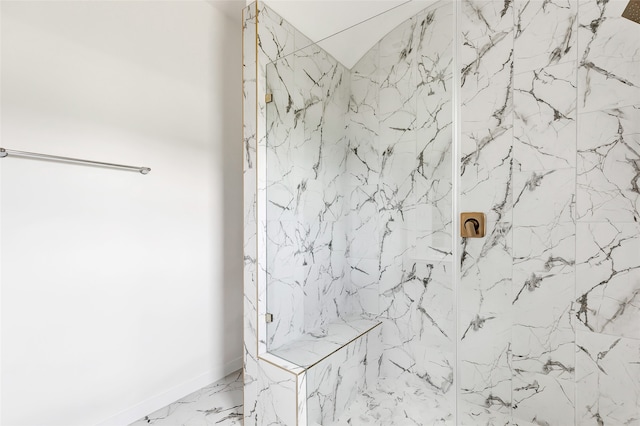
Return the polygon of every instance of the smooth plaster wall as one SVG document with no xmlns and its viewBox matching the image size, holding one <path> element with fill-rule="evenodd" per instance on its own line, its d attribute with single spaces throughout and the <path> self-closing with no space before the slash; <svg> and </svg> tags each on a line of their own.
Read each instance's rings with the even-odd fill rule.
<svg viewBox="0 0 640 426">
<path fill-rule="evenodd" d="M 241 143 L 241 2 L 170 1 L 88 2 L 1 2 L 1 147 L 152 167 L 150 175 L 14 158 L 0 161 L 2 332 L 2 423 L 9 425 L 57 425 L 126 424 L 241 367 L 242 182 Z"/>
</svg>

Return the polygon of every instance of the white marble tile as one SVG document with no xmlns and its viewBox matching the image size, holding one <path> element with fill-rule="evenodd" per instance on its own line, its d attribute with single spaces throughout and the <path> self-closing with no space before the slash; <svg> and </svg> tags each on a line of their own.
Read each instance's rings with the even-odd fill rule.
<svg viewBox="0 0 640 426">
<path fill-rule="evenodd" d="M 458 345 L 459 360 L 458 367 L 458 386 L 460 387 L 459 400 L 464 403 L 481 406 L 505 414 L 510 414 L 512 402 L 511 382 L 512 374 L 510 358 L 511 322 L 508 313 L 490 313 L 486 315 L 484 311 L 477 314 L 471 322 L 467 320 L 469 313 L 461 312 L 461 320 L 469 324 L 465 330 Z"/>
<path fill-rule="evenodd" d="M 381 151 L 384 152 L 388 146 L 393 145 L 400 141 L 415 140 L 416 104 L 415 93 L 416 81 L 416 42 L 414 35 L 417 22 L 413 17 L 394 29 L 379 42 L 379 85 L 379 103 L 378 107 L 380 122 L 379 132 L 380 136 Z"/>
<path fill-rule="evenodd" d="M 386 318 L 395 321 L 400 333 L 406 336 L 401 340 L 408 342 L 412 336 L 416 338 L 425 334 L 442 337 L 446 342 L 452 342 L 455 331 L 454 324 L 454 299 L 452 277 L 452 264 L 448 262 L 436 262 L 432 263 L 420 262 L 408 262 L 405 267 L 403 275 L 396 285 L 383 289 L 382 294 L 383 299 L 393 300 L 393 305 L 388 305 L 386 312 Z"/>
<path fill-rule="evenodd" d="M 466 403 L 485 407 L 507 414 L 511 407 L 511 367 L 510 356 L 512 317 L 511 313 L 512 293 L 512 227 L 510 223 L 488 223 L 487 236 L 483 239 L 463 239 L 461 251 L 461 272 L 458 295 L 458 343 L 457 348 L 459 356 L 458 373 L 458 383 L 460 387 L 460 400 Z"/>
<path fill-rule="evenodd" d="M 442 95 L 444 93 L 451 93 L 452 87 L 453 35 L 454 21 L 452 5 L 448 2 L 442 2 L 442 4 L 430 7 L 416 16 L 415 39 L 417 44 L 416 48 L 417 62 L 416 88 L 420 91 L 418 102 L 425 96 Z"/>
<path fill-rule="evenodd" d="M 179 400 L 131 424 L 130 426 L 142 426 L 146 425 L 171 426 L 180 424 L 189 425 L 222 425 L 227 426 L 242 425 L 243 411 L 243 384 L 242 371 L 237 371 L 214 383 Z"/>
<path fill-rule="evenodd" d="M 432 391 L 419 380 L 415 378 L 407 378 L 406 380 L 388 379 L 382 379 L 377 387 L 368 389 L 358 396 L 355 400 L 335 422 L 326 424 L 327 426 L 386 425 L 390 426 L 429 425 L 453 426 L 455 424 L 454 409 L 450 399 L 444 397 Z"/>
<path fill-rule="evenodd" d="M 290 340 L 298 337 L 304 333 L 304 311 L 291 308 L 295 306 L 303 306 L 305 297 L 302 281 L 306 271 L 304 255 L 298 252 L 299 234 L 300 223 L 294 222 L 280 222 L 274 221 L 268 223 L 266 227 L 269 246 L 266 260 L 268 284 L 265 289 L 267 306 L 265 311 L 273 315 L 274 321 L 266 326 L 267 334 L 264 338 L 268 347 L 277 347 Z"/>
<path fill-rule="evenodd" d="M 512 173 L 513 132 L 511 128 L 501 128 L 489 132 L 463 133 L 461 139 L 461 160 L 460 195 L 459 199 L 460 211 L 477 211 L 486 212 L 488 224 L 511 221 L 513 192 Z"/>
<path fill-rule="evenodd" d="M 243 408 L 244 416 L 243 420 L 245 424 L 257 425 L 257 418 L 258 384 L 259 371 L 258 366 L 257 350 L 255 340 L 255 333 L 253 342 L 245 343 L 243 350 L 243 359 L 244 363 L 243 372 Z M 249 333 L 245 332 L 245 339 Z M 253 311 L 255 319 L 255 310 L 254 313 Z"/>
<path fill-rule="evenodd" d="M 367 360 L 367 338 L 363 336 L 345 346 L 327 358 L 307 370 L 307 384 L 306 393 L 308 409 L 308 419 L 310 423 L 329 424 L 337 418 L 365 388 Z"/>
<path fill-rule="evenodd" d="M 408 195 L 410 191 L 413 178 L 413 172 L 417 165 L 416 144 L 414 140 L 403 142 L 399 142 L 387 145 L 385 150 L 382 154 L 382 158 L 380 178 L 382 183 L 382 190 L 388 193 L 393 191 L 395 198 L 402 202 Z"/>
<path fill-rule="evenodd" d="M 379 229 L 380 229 L 377 197 L 378 187 L 371 185 L 366 186 L 350 187 L 349 199 L 350 203 L 350 210 L 348 214 L 348 244 L 347 252 L 348 257 L 371 259 L 379 259 L 380 235 Z"/>
<path fill-rule="evenodd" d="M 382 325 L 381 325 L 369 331 L 365 336 L 367 348 L 366 348 L 365 371 L 365 383 L 364 388 L 369 389 L 377 387 L 382 376 L 381 368 L 383 347 L 382 340 Z"/>
<path fill-rule="evenodd" d="M 635 223 L 577 223 L 577 250 L 576 255 L 577 267 L 576 272 L 577 324 L 584 329 L 597 332 L 640 339 L 640 257 L 640 225 Z"/>
<path fill-rule="evenodd" d="M 575 224 L 550 224 L 546 226 L 529 227 L 525 226 L 514 228 L 513 315 L 512 341 L 513 363 L 514 370 L 548 375 L 566 380 L 573 378 L 574 368 L 574 332 L 572 323 L 573 315 L 572 309 L 575 289 Z"/>
<path fill-rule="evenodd" d="M 511 30 L 514 24 L 513 15 L 513 1 L 495 0 L 463 0 L 461 9 L 462 13 L 460 30 L 464 37 L 469 40 L 476 40 L 480 38 L 486 38 L 499 32 Z"/>
<path fill-rule="evenodd" d="M 461 256 L 460 294 L 462 307 L 470 312 L 478 311 L 482 309 L 493 311 L 502 311 L 510 309 L 512 301 L 511 292 L 513 251 L 512 244 L 512 225 L 508 223 L 487 223 L 487 236 L 482 239 L 462 239 Z M 465 328 L 469 323 L 464 323 Z"/>
<path fill-rule="evenodd" d="M 425 88 L 421 88 L 417 99 L 416 126 L 416 150 L 419 156 L 427 157 L 433 152 L 446 152 L 451 149 L 454 129 L 452 121 L 453 116 L 451 98 L 441 93 L 428 94 Z M 445 81 L 451 83 L 450 79 Z"/>
<path fill-rule="evenodd" d="M 575 2 L 557 0 L 544 2 L 465 1 L 463 5 L 463 122 L 461 204 L 464 210 L 485 210 L 489 218 L 487 239 L 462 243 L 460 335 L 462 401 L 469 400 L 474 407 L 461 418 L 458 424 L 571 424 L 571 400 L 564 395 L 572 373 L 573 333 L 570 322 L 573 279 L 572 251 L 575 162 L 575 76 L 573 72 Z M 394 394 L 388 381 L 381 389 L 390 399 L 367 398 L 347 410 L 349 424 L 414 424 L 452 424 L 450 416 L 430 404 L 448 391 L 454 365 L 447 326 L 451 316 L 450 289 L 434 280 L 425 261 L 412 268 L 408 259 L 437 260 L 448 257 L 451 222 L 446 219 L 452 196 L 445 165 L 449 162 L 450 104 L 436 95 L 447 90 L 448 72 L 443 22 L 427 11 L 394 33 L 395 41 L 375 47 L 382 50 L 364 59 L 350 78 L 349 141 L 340 140 L 338 114 L 319 114 L 324 107 L 342 104 L 345 90 L 333 91 L 327 104 L 296 103 L 308 93 L 321 98 L 319 86 L 304 86 L 304 74 L 296 74 L 299 90 L 292 94 L 293 104 L 303 106 L 302 144 L 290 146 L 299 168 L 274 170 L 287 186 L 272 186 L 273 200 L 305 218 L 334 222 L 330 230 L 300 229 L 301 235 L 294 235 L 326 268 L 307 267 L 303 275 L 311 298 L 304 304 L 310 328 L 315 326 L 313 312 L 323 305 L 323 294 L 335 301 L 334 283 L 346 280 L 345 292 L 358 314 L 381 314 L 386 323 L 384 356 L 376 359 L 403 389 Z M 581 110 L 609 105 L 628 105 L 636 96 L 633 70 L 626 69 L 637 50 L 613 2 L 581 2 L 580 30 L 588 42 L 582 43 Z M 632 223 L 638 210 L 633 185 L 634 151 L 589 136 L 604 129 L 617 138 L 620 110 L 604 115 L 601 124 L 587 116 L 580 140 L 578 210 L 581 221 L 616 219 Z M 610 282 L 595 289 L 585 288 L 589 303 L 579 306 L 578 318 L 614 333 L 636 333 L 631 318 L 637 318 L 633 282 L 636 263 L 617 249 L 636 250 L 630 234 L 639 232 L 627 225 L 616 238 L 599 228 L 578 229 L 578 249 L 584 251 L 585 284 L 611 273 Z M 299 57 L 319 80 L 326 69 L 317 52 Z M 634 419 L 589 407 L 582 418 L 585 424 L 598 419 Z M 406 383 L 412 377 L 437 398 L 425 398 Z M 595 370 L 584 375 L 585 395 L 593 396 Z M 290 210 L 272 204 L 273 212 L 283 222 Z M 289 50 L 287 31 L 275 38 Z M 635 132 L 624 131 L 625 140 L 635 144 Z M 632 405 L 622 395 L 622 412 Z M 322 141 L 315 129 L 320 125 L 326 133 Z M 341 311 L 320 312 L 323 319 Z M 516 121 L 512 129 L 512 92 Z M 345 258 L 341 275 L 337 257 Z M 512 176 L 512 159 L 520 173 Z M 348 209 L 346 225 L 338 224 Z M 626 29 L 617 35 L 615 25 Z M 282 138 L 299 138 L 285 132 Z M 517 419 L 508 419 L 512 408 Z M 381 297 L 376 295 L 379 280 Z"/>
<path fill-rule="evenodd" d="M 516 73 L 538 69 L 549 65 L 566 62 L 574 62 L 577 58 L 577 22 L 578 0 L 554 0 L 550 1 L 528 0 L 515 0 L 514 4 L 515 16 L 515 69 Z M 575 63 L 571 67 L 575 69 Z"/>
<path fill-rule="evenodd" d="M 463 426 L 511 426 L 516 424 L 511 420 L 510 414 L 505 414 L 483 407 L 466 403 L 460 403 L 458 411 L 458 425 Z M 530 426 L 530 424 L 516 423 L 520 426 Z"/>
<path fill-rule="evenodd" d="M 243 404 L 245 406 L 243 423 L 248 426 L 256 426 L 257 379 L 258 375 L 256 342 L 257 338 L 256 261 L 256 185 L 256 151 L 257 147 L 255 114 L 256 108 L 256 101 L 255 97 L 256 87 L 255 14 L 255 3 L 243 9 L 243 43 L 245 47 L 243 61 L 243 133 L 243 208 L 244 226 L 243 233 L 244 237 L 243 246 L 244 269 L 243 286 L 243 347 L 244 381 Z"/>
<path fill-rule="evenodd" d="M 357 314 L 361 314 L 366 317 L 376 317 L 379 313 L 379 265 L 377 259 L 347 258 L 349 272 L 347 276 L 352 288 L 352 304 L 353 312 Z"/>
<path fill-rule="evenodd" d="M 513 183 L 514 187 L 514 202 L 513 221 L 520 226 L 545 226 L 552 224 L 572 223 L 575 218 L 575 169 L 553 170 L 514 173 Z"/>
<path fill-rule="evenodd" d="M 405 195 L 399 195 L 397 190 L 390 187 L 379 191 L 378 194 L 380 213 L 379 212 L 380 228 L 379 265 L 381 270 L 396 264 L 402 264 L 404 258 L 412 252 L 411 242 L 412 242 L 410 216 L 408 213 L 411 208 L 412 193 Z M 386 290 L 381 287 L 381 291 Z"/>
<path fill-rule="evenodd" d="M 296 426 L 307 426 L 309 423 L 308 404 L 308 400 L 303 396 L 307 395 L 307 372 L 306 371 L 297 376 L 297 422 Z"/>
<path fill-rule="evenodd" d="M 462 261 L 457 304 L 458 314 L 458 343 L 457 348 L 459 356 L 458 373 L 458 383 L 460 387 L 460 400 L 466 403 L 487 407 L 508 414 L 511 404 L 511 377 L 510 352 L 511 338 L 512 268 L 511 223 L 488 223 L 487 237 L 483 239 L 463 239 L 461 252 Z"/>
<path fill-rule="evenodd" d="M 513 10 L 509 2 L 486 1 L 480 2 L 465 0 L 463 4 L 463 10 L 468 10 L 461 21 L 462 31 L 462 38 L 460 50 L 461 72 L 461 129 L 463 133 L 491 129 L 503 128 L 511 126 L 513 70 Z M 500 17 L 498 25 L 493 25 L 484 13 L 488 9 L 495 18 Z M 495 29 L 503 26 L 503 19 L 508 23 L 503 30 Z M 502 10 L 495 14 L 495 7 L 504 8 L 504 16 Z"/>
<path fill-rule="evenodd" d="M 461 96 L 460 184 L 459 211 L 484 211 L 487 216 L 487 236 L 482 239 L 462 239 L 460 251 L 460 274 L 458 286 L 457 375 L 459 415 L 458 424 L 508 424 L 511 407 L 510 329 L 511 321 L 511 266 L 513 254 L 511 245 L 513 121 L 513 2 L 463 0 L 461 6 L 460 26 Z M 493 420 L 496 415 L 505 422 Z"/>
<path fill-rule="evenodd" d="M 347 165 L 347 182 L 351 185 L 377 185 L 380 170 L 381 158 L 379 150 L 379 80 L 380 76 L 379 67 L 379 49 L 377 44 L 352 68 L 350 75 L 351 98 L 349 105 L 348 124 L 347 131 L 349 135 Z"/>
<path fill-rule="evenodd" d="M 640 179 L 639 175 L 640 165 L 640 106 L 636 105 L 623 108 L 606 110 L 579 115 L 577 181 L 577 213 L 580 221 L 640 222 Z"/>
<path fill-rule="evenodd" d="M 443 5 L 430 8 L 417 16 L 417 23 L 414 37 L 417 41 L 416 62 L 417 73 L 416 78 L 416 149 L 419 159 L 424 159 L 430 157 L 430 152 L 446 152 L 450 150 L 452 142 L 452 125 L 453 61 L 453 7 L 446 1 Z"/>
<path fill-rule="evenodd" d="M 260 24 L 258 32 L 258 49 L 260 54 L 266 58 L 260 62 L 265 65 L 272 62 L 277 59 L 288 55 L 294 51 L 296 47 L 296 37 L 303 37 L 293 26 L 283 19 L 263 3 L 257 2 L 259 9 L 259 17 Z"/>
<path fill-rule="evenodd" d="M 262 23 L 265 38 L 274 39 L 262 46 L 265 56 L 279 58 L 265 66 L 266 91 L 272 93 L 272 101 L 262 109 L 267 135 L 261 141 L 268 165 L 265 169 L 266 189 L 259 198 L 266 206 L 266 238 L 262 247 L 266 261 L 266 291 L 259 292 L 264 311 L 273 314 L 275 321 L 267 326 L 265 341 L 268 347 L 278 347 L 350 310 L 347 299 L 350 289 L 345 279 L 347 240 L 346 216 L 349 202 L 344 191 L 348 146 L 344 130 L 348 122 L 345 113 L 348 109 L 350 88 L 348 71 L 320 48 L 310 45 L 308 40 L 266 7 Z M 298 51 L 289 49 L 291 36 Z"/>
<path fill-rule="evenodd" d="M 533 327 L 516 324 L 512 328 L 512 364 L 514 371 L 518 374 L 531 374 L 535 373 L 563 380 L 570 381 L 574 380 L 575 370 L 575 331 L 571 329 L 560 328 L 553 324 L 547 327 Z M 567 311 L 566 316 L 571 315 Z"/>
<path fill-rule="evenodd" d="M 463 426 L 541 426 L 541 423 L 533 423 L 520 419 L 514 418 L 509 414 L 500 413 L 487 408 L 465 403 L 458 403 L 458 425 Z"/>
<path fill-rule="evenodd" d="M 452 206 L 452 168 L 451 149 L 444 152 L 426 151 L 418 154 L 419 165 L 417 171 L 414 175 L 415 201 L 415 208 L 408 213 L 410 224 L 410 243 L 413 248 L 412 258 L 416 260 L 427 260 L 431 261 L 450 260 L 452 256 L 452 247 L 453 243 L 451 210 Z"/>
<path fill-rule="evenodd" d="M 532 424 L 543 425 L 573 425 L 575 408 L 575 384 L 573 380 L 566 380 L 542 374 L 520 372 L 514 376 L 513 385 L 513 418 L 516 423 L 520 419 Z"/>
<path fill-rule="evenodd" d="M 579 87 L 578 100 L 582 111 L 591 111 L 637 104 L 640 94 L 640 25 L 621 17 L 622 12 L 628 2 L 624 0 L 596 1 L 590 0 L 579 0 L 579 22 L 578 35 Z"/>
<path fill-rule="evenodd" d="M 351 285 L 346 279 L 346 265 L 345 252 L 333 250 L 328 246 L 323 249 L 315 250 L 312 255 L 308 257 L 308 272 L 303 279 L 304 299 L 304 327 L 305 331 L 315 330 L 326 323 L 351 313 L 351 306 L 348 299 L 351 289 Z M 300 308 L 299 304 L 296 308 Z"/>
<path fill-rule="evenodd" d="M 278 367 L 264 361 L 259 361 L 258 398 L 257 397 L 256 416 L 258 424 L 272 424 L 295 425 L 298 409 L 296 396 L 298 387 L 296 375 L 290 372 Z"/>
<path fill-rule="evenodd" d="M 640 355 L 640 340 L 628 339 L 615 336 L 578 331 L 577 336 L 577 358 L 576 381 L 577 396 L 576 401 L 576 423 L 582 425 L 640 425 Z"/>
<path fill-rule="evenodd" d="M 383 343 L 382 376 L 401 379 L 407 375 L 412 376 L 422 381 L 433 390 L 445 394 L 452 388 L 454 369 L 455 320 L 454 313 L 454 301 L 451 277 L 451 264 L 447 262 L 433 263 L 416 262 L 407 264 L 404 268 L 397 268 L 395 276 L 387 274 L 386 284 L 392 279 L 396 284 L 385 289 L 381 294 L 383 327 L 382 332 Z"/>
<path fill-rule="evenodd" d="M 514 257 L 513 262 L 513 304 L 523 324 L 534 326 L 544 325 L 543 321 L 553 318 L 555 322 L 567 311 L 573 297 L 575 266 L 575 223 L 551 223 L 539 226 L 515 225 L 513 232 Z M 567 320 L 560 325 L 566 328 L 572 327 Z M 555 312 L 538 311 L 545 308 L 550 308 Z"/>
<path fill-rule="evenodd" d="M 565 63 L 515 75 L 514 88 L 514 161 L 516 170 L 524 171 L 558 169 L 575 167 L 576 149 L 576 72 L 574 63 Z"/>
</svg>

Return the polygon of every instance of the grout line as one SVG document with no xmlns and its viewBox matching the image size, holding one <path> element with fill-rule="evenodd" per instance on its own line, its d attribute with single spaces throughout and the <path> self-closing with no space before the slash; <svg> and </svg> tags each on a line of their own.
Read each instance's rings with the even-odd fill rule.
<svg viewBox="0 0 640 426">
<path fill-rule="evenodd" d="M 461 111 L 461 70 L 459 62 L 460 44 L 460 37 L 459 33 L 461 25 L 460 21 L 462 13 L 460 2 L 454 0 L 452 21 L 453 29 L 453 58 L 452 62 L 453 72 L 453 96 L 452 159 L 452 190 L 453 194 L 451 207 L 452 221 L 452 229 L 451 233 L 452 243 L 452 253 L 453 263 L 452 274 L 454 297 L 454 328 L 455 332 L 453 385 L 454 389 L 454 424 L 458 424 L 460 405 L 460 381 L 459 377 L 460 371 L 459 346 L 459 330 L 460 300 L 459 289 L 461 273 L 461 258 L 459 238 L 457 236 L 457 231 L 460 227 L 458 212 L 460 204 L 460 177 Z"/>
<path fill-rule="evenodd" d="M 245 99 L 244 95 L 245 89 L 245 74 L 244 70 L 245 66 L 245 28 L 246 20 L 245 13 L 246 7 L 242 9 L 241 25 L 242 75 L 241 95 L 242 97 L 242 147 L 242 159 L 243 181 L 242 189 L 243 211 L 243 222 L 244 220 L 244 213 L 246 208 L 245 203 L 246 183 L 244 179 L 244 170 L 245 146 L 244 142 L 245 136 Z M 243 277 L 242 281 L 243 293 L 242 304 L 243 302 L 242 313 L 243 311 L 242 330 L 242 395 L 243 413 L 241 423 L 244 426 L 245 420 L 245 412 L 244 407 L 246 407 L 245 377 L 246 361 L 246 342 L 245 338 L 246 334 L 245 313 L 244 309 L 245 305 L 244 297 L 246 278 L 246 267 L 243 261 Z M 242 231 L 243 253 L 244 258 L 244 245 L 246 241 L 245 228 L 244 225 Z"/>
<path fill-rule="evenodd" d="M 577 346 L 577 341 L 578 331 L 575 325 L 576 321 L 573 310 L 573 306 L 576 300 L 577 292 L 577 273 L 578 269 L 577 258 L 578 216 L 577 208 L 578 202 L 578 187 L 577 183 L 578 173 L 578 141 L 580 117 L 579 111 L 580 109 L 579 73 L 580 55 L 579 33 L 580 23 L 580 2 L 576 0 L 575 38 L 576 56 L 574 64 L 575 72 L 575 98 L 576 102 L 575 117 L 576 122 L 575 135 L 575 152 L 574 175 L 574 212 L 575 216 L 574 221 L 574 247 L 573 298 L 570 309 L 572 317 L 570 321 L 570 326 L 574 321 L 573 332 L 573 358 L 574 362 L 573 381 L 573 416 L 574 424 L 577 424 L 578 414 L 577 404 L 578 398 L 577 382 L 578 376 L 577 359 L 578 361 Z"/>
</svg>

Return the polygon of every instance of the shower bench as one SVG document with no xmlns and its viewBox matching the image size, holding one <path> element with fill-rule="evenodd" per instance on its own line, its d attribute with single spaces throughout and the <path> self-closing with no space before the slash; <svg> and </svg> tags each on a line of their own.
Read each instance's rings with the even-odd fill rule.
<svg viewBox="0 0 640 426">
<path fill-rule="evenodd" d="M 314 331 L 307 333 L 284 345 L 270 351 L 266 356 L 265 360 L 302 378 L 296 381 L 296 399 L 298 406 L 297 426 L 305 425 L 328 424 L 337 418 L 359 393 L 376 382 L 378 377 L 377 366 L 368 360 L 377 360 L 382 350 L 381 343 L 381 322 L 359 316 L 335 320 Z"/>
<path fill-rule="evenodd" d="M 360 317 L 354 317 L 346 319 L 338 319 L 314 331 L 307 333 L 296 339 L 274 350 L 269 352 L 302 368 L 310 368 L 318 363 L 333 353 L 343 348 L 352 342 L 370 331 L 380 325 L 380 321 L 368 319 Z"/>
</svg>

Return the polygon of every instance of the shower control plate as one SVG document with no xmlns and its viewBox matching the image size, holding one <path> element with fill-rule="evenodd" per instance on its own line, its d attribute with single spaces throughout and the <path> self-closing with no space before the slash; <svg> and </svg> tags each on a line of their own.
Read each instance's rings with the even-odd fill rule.
<svg viewBox="0 0 640 426">
<path fill-rule="evenodd" d="M 485 236 L 486 230 L 486 218 L 484 213 L 480 212 L 463 212 L 460 216 L 460 233 L 461 237 L 466 238 L 481 238 Z"/>
</svg>

